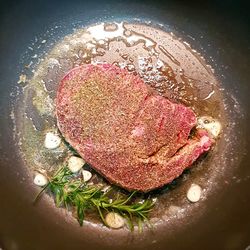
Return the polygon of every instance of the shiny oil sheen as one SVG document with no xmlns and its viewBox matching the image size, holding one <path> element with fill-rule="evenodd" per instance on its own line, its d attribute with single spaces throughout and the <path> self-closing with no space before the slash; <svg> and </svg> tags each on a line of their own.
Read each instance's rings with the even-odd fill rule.
<svg viewBox="0 0 250 250">
<path fill-rule="evenodd" d="M 91 63 L 95 64 L 102 63 L 110 63 L 126 69 L 133 74 L 137 74 L 150 86 L 163 96 L 192 108 L 198 117 L 206 115 L 220 120 L 224 129 L 221 137 L 217 142 L 215 148 L 205 157 L 196 162 L 191 170 L 171 185 L 155 191 L 151 196 L 158 199 L 156 207 L 150 215 L 150 220 L 156 229 L 173 223 L 178 225 L 178 218 L 187 218 L 197 211 L 202 214 L 205 204 L 202 200 L 198 205 L 190 204 L 186 197 L 186 193 L 191 183 L 197 183 L 203 187 L 203 200 L 216 191 L 218 179 L 227 172 L 232 172 L 231 168 L 226 167 L 228 161 L 234 160 L 233 156 L 228 157 L 230 151 L 235 145 L 233 129 L 236 125 L 229 117 L 222 87 L 216 78 L 210 65 L 207 65 L 205 59 L 186 42 L 171 32 L 167 32 L 163 25 L 146 22 L 137 19 L 123 22 L 109 22 L 91 25 L 84 28 L 80 28 L 56 42 L 46 54 L 35 61 L 34 55 L 38 55 L 37 48 L 46 45 L 47 40 L 43 39 L 38 40 L 36 44 L 28 48 L 30 59 L 29 67 L 24 67 L 23 72 L 32 76 L 26 80 L 21 99 L 21 104 L 13 110 L 14 117 L 16 112 L 23 115 L 13 120 L 16 126 L 21 152 L 32 175 L 36 171 L 47 171 L 51 174 L 61 166 L 70 153 L 65 144 L 50 152 L 44 147 L 43 143 L 46 132 L 58 130 L 55 115 L 55 96 L 60 81 L 69 70 L 80 65 Z M 92 183 L 108 185 L 99 175 L 95 174 Z M 232 146 L 225 147 L 225 141 L 230 137 Z M 94 219 L 87 216 L 88 221 L 96 223 L 98 216 Z M 95 99 L 90 102 L 95 107 Z M 214 161 L 219 163 L 213 166 Z M 53 205 L 51 209 L 55 209 Z"/>
<path fill-rule="evenodd" d="M 236 5 L 232 14 L 227 14 L 227 9 L 207 4 L 201 8 L 196 4 L 163 3 L 159 1 L 139 3 L 126 2 L 106 3 L 88 3 L 80 2 L 60 4 L 56 1 L 50 2 L 43 1 L 33 5 L 24 1 L 13 5 L 7 4 L 2 8 L 1 37 L 1 63 L 2 68 L 1 81 L 1 138 L 0 181 L 1 189 L 0 196 L 2 201 L 1 206 L 0 245 L 5 249 L 118 249 L 206 249 L 245 249 L 249 244 L 249 188 L 250 175 L 248 165 L 249 140 L 246 133 L 249 117 L 246 111 L 249 104 L 249 77 L 247 73 L 248 58 L 246 50 L 248 38 L 244 19 Z M 218 143 L 217 150 L 199 166 L 193 169 L 191 175 L 192 181 L 199 180 L 207 192 L 204 200 L 188 209 L 185 205 L 185 187 L 190 181 L 190 177 L 183 177 L 181 185 L 173 186 L 171 191 L 165 190 L 156 215 L 152 217 L 156 230 L 145 230 L 142 234 L 132 233 L 125 230 L 115 231 L 87 222 L 82 229 L 72 217 L 63 210 L 55 209 L 52 200 L 46 197 L 35 207 L 32 202 L 38 190 L 32 184 L 33 177 L 28 166 L 37 166 L 20 156 L 18 142 L 16 135 L 20 128 L 13 126 L 13 117 L 22 122 L 24 113 L 15 111 L 33 106 L 32 98 L 26 98 L 31 102 L 18 102 L 20 94 L 16 97 L 13 93 L 24 91 L 21 87 L 15 88 L 24 65 L 29 65 L 31 56 L 44 59 L 43 50 L 48 51 L 67 35 L 82 27 L 89 27 L 94 23 L 130 20 L 135 17 L 152 21 L 157 24 L 163 24 L 162 30 L 168 34 L 172 31 L 176 37 L 180 37 L 203 55 L 208 63 L 215 69 L 215 73 L 210 72 L 212 79 L 206 84 L 211 87 L 211 82 L 225 90 L 218 91 L 211 89 L 201 95 L 205 102 L 215 99 L 217 93 L 223 93 L 223 98 L 216 99 L 224 105 L 214 105 L 214 114 L 228 114 L 224 124 L 223 136 Z M 179 60 L 164 46 L 157 48 L 168 63 L 177 68 Z M 174 204 L 185 209 L 179 216 L 171 216 L 175 209 L 166 209 Z M 41 52 L 26 54 L 27 46 L 32 47 L 32 42 L 37 43 Z M 182 72 L 186 77 L 192 66 L 190 65 Z M 48 100 L 45 112 L 50 111 L 50 98 Z M 33 125 L 23 127 L 32 132 Z M 159 92 L 164 94 L 164 88 L 159 85 Z M 52 33 L 46 37 L 47 30 L 53 29 Z M 127 61 L 126 54 L 123 53 L 120 57 Z M 27 74 L 30 80 L 35 71 Z M 154 85 L 149 76 L 148 83 Z M 185 98 L 190 91 L 184 91 Z M 46 125 L 53 124 L 53 118 Z M 215 10 L 221 14 L 214 16 Z M 205 174 L 201 171 L 212 171 Z M 173 70 L 172 74 L 179 74 Z M 14 113 L 10 113 L 14 106 Z M 45 127 L 40 127 L 41 132 Z M 41 88 L 41 94 L 45 91 Z M 173 95 L 177 93 L 169 91 Z M 134 67 L 129 65 L 130 70 Z M 237 15 L 238 10 L 241 14 Z"/>
</svg>

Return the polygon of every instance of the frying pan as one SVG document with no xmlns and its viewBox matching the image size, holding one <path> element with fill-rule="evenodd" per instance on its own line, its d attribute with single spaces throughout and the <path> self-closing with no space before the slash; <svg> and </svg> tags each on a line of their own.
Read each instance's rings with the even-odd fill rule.
<svg viewBox="0 0 250 250">
<path fill-rule="evenodd" d="M 249 45 L 250 41 L 249 22 L 247 7 L 242 1 L 198 1 L 176 2 L 166 1 L 88 1 L 44 0 L 42 1 L 0 1 L 0 127 L 0 148 L 1 152 L 0 163 L 0 248 L 10 250 L 93 249 L 250 249 L 250 169 L 249 165 L 250 143 L 248 130 L 250 126 L 249 112 L 250 102 Z M 203 214 L 196 220 L 189 218 L 190 222 L 180 223 L 179 230 L 174 227 L 163 230 L 153 231 L 146 239 L 143 235 L 135 237 L 129 232 L 125 235 L 120 235 L 119 231 L 102 232 L 87 224 L 82 228 L 64 218 L 64 210 L 59 213 L 45 202 L 41 202 L 38 206 L 33 206 L 33 200 L 37 190 L 33 186 L 31 177 L 18 153 L 18 148 L 13 133 L 13 125 L 10 115 L 12 106 L 16 100 L 11 93 L 16 89 L 18 77 L 21 69 L 20 61 L 28 45 L 35 37 L 45 33 L 54 24 L 63 27 L 53 34 L 56 41 L 73 30 L 73 23 L 81 27 L 101 21 L 119 20 L 136 18 L 151 20 L 157 23 L 161 23 L 175 30 L 204 55 L 207 61 L 215 70 L 216 76 L 229 96 L 230 107 L 237 121 L 237 139 L 239 147 L 237 160 L 233 165 L 233 175 L 217 183 L 220 187 L 218 193 L 211 197 Z M 234 105 L 237 100 L 240 110 L 234 111 Z"/>
</svg>

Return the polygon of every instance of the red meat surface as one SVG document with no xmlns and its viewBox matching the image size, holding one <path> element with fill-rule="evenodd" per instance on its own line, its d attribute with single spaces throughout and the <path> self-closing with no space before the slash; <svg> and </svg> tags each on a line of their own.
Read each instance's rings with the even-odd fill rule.
<svg viewBox="0 0 250 250">
<path fill-rule="evenodd" d="M 58 126 L 62 134 L 72 147 L 76 149 L 83 159 L 110 182 L 129 190 L 136 190 L 146 192 L 164 185 L 170 182 L 180 175 L 188 167 L 204 152 L 210 149 L 212 142 L 207 133 L 201 130 L 197 131 L 196 135 L 190 138 L 190 131 L 196 124 L 196 115 L 191 109 L 181 104 L 177 104 L 159 95 L 146 85 L 140 77 L 110 64 L 86 65 L 72 69 L 61 81 L 57 92 L 56 105 L 56 111 Z"/>
</svg>

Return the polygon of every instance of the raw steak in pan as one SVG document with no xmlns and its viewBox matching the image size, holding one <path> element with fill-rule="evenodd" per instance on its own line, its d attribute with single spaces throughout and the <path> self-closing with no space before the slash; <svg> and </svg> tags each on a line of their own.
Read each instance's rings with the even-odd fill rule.
<svg viewBox="0 0 250 250">
<path fill-rule="evenodd" d="M 85 65 L 72 69 L 61 81 L 58 89 L 56 103 L 56 112 L 59 129 L 65 138 L 91 166 L 111 182 L 128 190 L 137 190 L 146 192 L 164 185 L 170 182 L 181 174 L 185 168 L 189 167 L 202 153 L 210 149 L 212 142 L 207 133 L 199 129 L 194 137 L 189 138 L 190 130 L 196 125 L 196 116 L 191 109 L 181 104 L 174 103 L 165 98 L 160 96 L 147 86 L 139 76 L 130 73 L 126 70 L 109 64 L 100 65 Z"/>
</svg>

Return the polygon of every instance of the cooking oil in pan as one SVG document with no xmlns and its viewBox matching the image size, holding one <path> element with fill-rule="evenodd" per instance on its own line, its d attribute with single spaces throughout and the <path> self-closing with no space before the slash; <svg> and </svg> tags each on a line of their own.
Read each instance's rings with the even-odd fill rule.
<svg viewBox="0 0 250 250">
<path fill-rule="evenodd" d="M 34 69 L 24 88 L 23 102 L 18 111 L 26 117 L 18 119 L 17 125 L 20 136 L 21 151 L 31 171 L 44 170 L 52 174 L 71 152 L 65 144 L 52 151 L 47 150 L 43 145 L 45 134 L 49 131 L 57 131 L 54 102 L 56 94 L 58 83 L 67 72 L 74 67 L 88 63 L 96 64 L 105 62 L 114 64 L 129 71 L 134 74 L 139 74 L 147 84 L 156 90 L 159 94 L 176 102 L 182 103 L 192 108 L 198 117 L 206 115 L 214 118 L 220 121 L 223 127 L 223 132 L 214 149 L 196 163 L 194 167 L 173 183 L 158 191 L 152 192 L 151 196 L 157 198 L 157 203 L 151 215 L 151 222 L 159 227 L 173 224 L 181 219 L 188 218 L 191 213 L 195 213 L 197 218 L 201 213 L 208 195 L 214 192 L 216 183 L 225 170 L 228 147 L 225 140 L 230 132 L 228 123 L 223 94 L 211 67 L 207 65 L 204 59 L 187 44 L 173 34 L 157 28 L 141 23 L 104 23 L 77 30 L 73 33 L 66 36 L 55 44 Z M 194 205 L 187 200 L 186 193 L 192 182 L 198 184 L 202 187 L 201 201 Z M 104 183 L 101 177 L 94 173 L 93 183 L 100 182 Z M 95 219 L 86 217 L 87 220 L 95 221 Z"/>
</svg>

